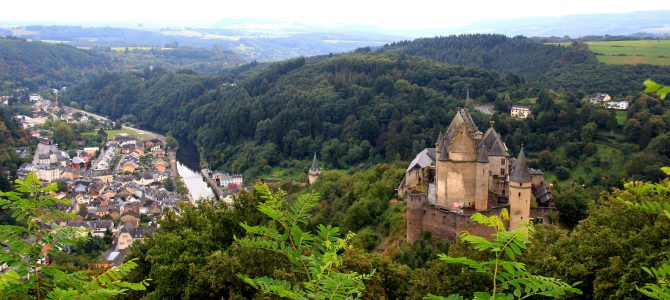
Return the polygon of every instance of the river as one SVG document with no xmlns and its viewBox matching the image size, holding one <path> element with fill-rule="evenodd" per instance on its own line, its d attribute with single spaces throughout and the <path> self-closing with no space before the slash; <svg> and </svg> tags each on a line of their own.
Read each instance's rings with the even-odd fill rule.
<svg viewBox="0 0 670 300">
<path fill-rule="evenodd" d="M 197 148 L 193 144 L 186 141 L 179 141 L 180 146 L 176 156 L 177 160 L 177 171 L 182 178 L 193 199 L 196 200 L 205 197 L 213 197 L 215 196 L 213 191 L 203 179 L 199 170 L 199 154 Z"/>
</svg>

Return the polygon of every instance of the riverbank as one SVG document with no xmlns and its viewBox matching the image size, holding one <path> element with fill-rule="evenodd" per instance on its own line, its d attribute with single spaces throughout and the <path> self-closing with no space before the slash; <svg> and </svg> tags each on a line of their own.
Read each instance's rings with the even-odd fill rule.
<svg viewBox="0 0 670 300">
<path fill-rule="evenodd" d="M 217 183 L 209 177 L 209 170 L 207 169 L 202 169 L 200 172 L 202 176 L 216 195 L 217 200 L 221 200 L 224 198 L 224 194 L 222 189 L 221 189 L 219 185 L 215 184 Z"/>
</svg>

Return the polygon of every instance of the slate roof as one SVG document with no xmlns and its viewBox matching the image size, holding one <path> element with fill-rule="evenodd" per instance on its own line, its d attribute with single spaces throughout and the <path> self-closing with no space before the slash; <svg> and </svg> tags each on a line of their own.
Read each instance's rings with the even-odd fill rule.
<svg viewBox="0 0 670 300">
<path fill-rule="evenodd" d="M 315 172 L 319 170 L 319 168 L 316 153 L 314 153 L 313 160 L 311 165 L 310 170 L 311 171 Z"/>
<path fill-rule="evenodd" d="M 488 157 L 488 149 L 486 145 L 482 145 L 479 149 L 478 153 L 477 162 L 487 163 L 489 162 Z"/>
<path fill-rule="evenodd" d="M 435 162 L 435 148 L 426 148 L 419 153 L 417 155 L 414 159 L 410 164 L 406 171 L 409 171 L 415 168 L 423 168 L 428 167 L 434 164 Z"/>
<path fill-rule="evenodd" d="M 510 181 L 523 183 L 532 181 L 530 176 L 523 148 L 522 146 L 518 157 L 515 162 L 511 172 Z"/>
</svg>

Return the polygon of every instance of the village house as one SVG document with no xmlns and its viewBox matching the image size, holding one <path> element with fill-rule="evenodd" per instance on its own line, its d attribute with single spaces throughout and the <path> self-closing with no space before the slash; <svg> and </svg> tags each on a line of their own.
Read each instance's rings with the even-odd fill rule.
<svg viewBox="0 0 670 300">
<path fill-rule="evenodd" d="M 113 233 L 114 229 L 114 222 L 111 220 L 102 220 L 80 221 L 75 221 L 71 220 L 66 222 L 66 226 L 79 228 L 86 229 L 90 230 L 91 236 L 100 238 L 104 238 L 106 233 Z"/>
<path fill-rule="evenodd" d="M 524 119 L 531 115 L 531 106 L 525 105 L 513 105 L 511 111 L 510 115 L 515 118 Z"/>
<path fill-rule="evenodd" d="M 625 110 L 627 110 L 629 106 L 629 102 L 627 101 L 610 101 L 605 104 L 606 107 L 610 109 Z"/>
<path fill-rule="evenodd" d="M 596 93 L 594 96 L 589 99 L 589 102 L 592 104 L 604 104 L 604 102 L 607 102 L 612 100 L 611 96 L 605 93 Z"/>
<path fill-rule="evenodd" d="M 217 172 L 211 176 L 213 180 L 219 181 L 220 186 L 227 189 L 229 185 L 233 184 L 238 187 L 244 186 L 243 185 L 243 176 L 240 174 L 233 174 Z"/>
</svg>

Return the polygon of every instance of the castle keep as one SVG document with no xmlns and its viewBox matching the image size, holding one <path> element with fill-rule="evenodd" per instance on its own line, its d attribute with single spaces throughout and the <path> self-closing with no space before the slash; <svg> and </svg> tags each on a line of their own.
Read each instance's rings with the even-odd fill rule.
<svg viewBox="0 0 670 300">
<path fill-rule="evenodd" d="M 420 152 L 410 164 L 398 189 L 399 196 L 406 199 L 407 207 L 407 238 L 410 244 L 420 238 L 422 233 L 429 232 L 436 238 L 456 238 L 460 232 L 466 230 L 476 234 L 486 234 L 488 229 L 473 222 L 469 217 L 477 212 L 487 215 L 497 214 L 506 207 L 510 214 L 509 228 L 516 228 L 524 222 L 533 221 L 537 223 L 550 222 L 550 215 L 557 214 L 551 192 L 544 182 L 544 175 L 541 171 L 529 168 L 522 148 L 517 158 L 511 158 L 506 145 L 496 131 L 492 121 L 485 134 L 479 130 L 466 109 L 460 109 L 445 132 L 440 133 L 435 148 L 427 148 Z"/>
</svg>

